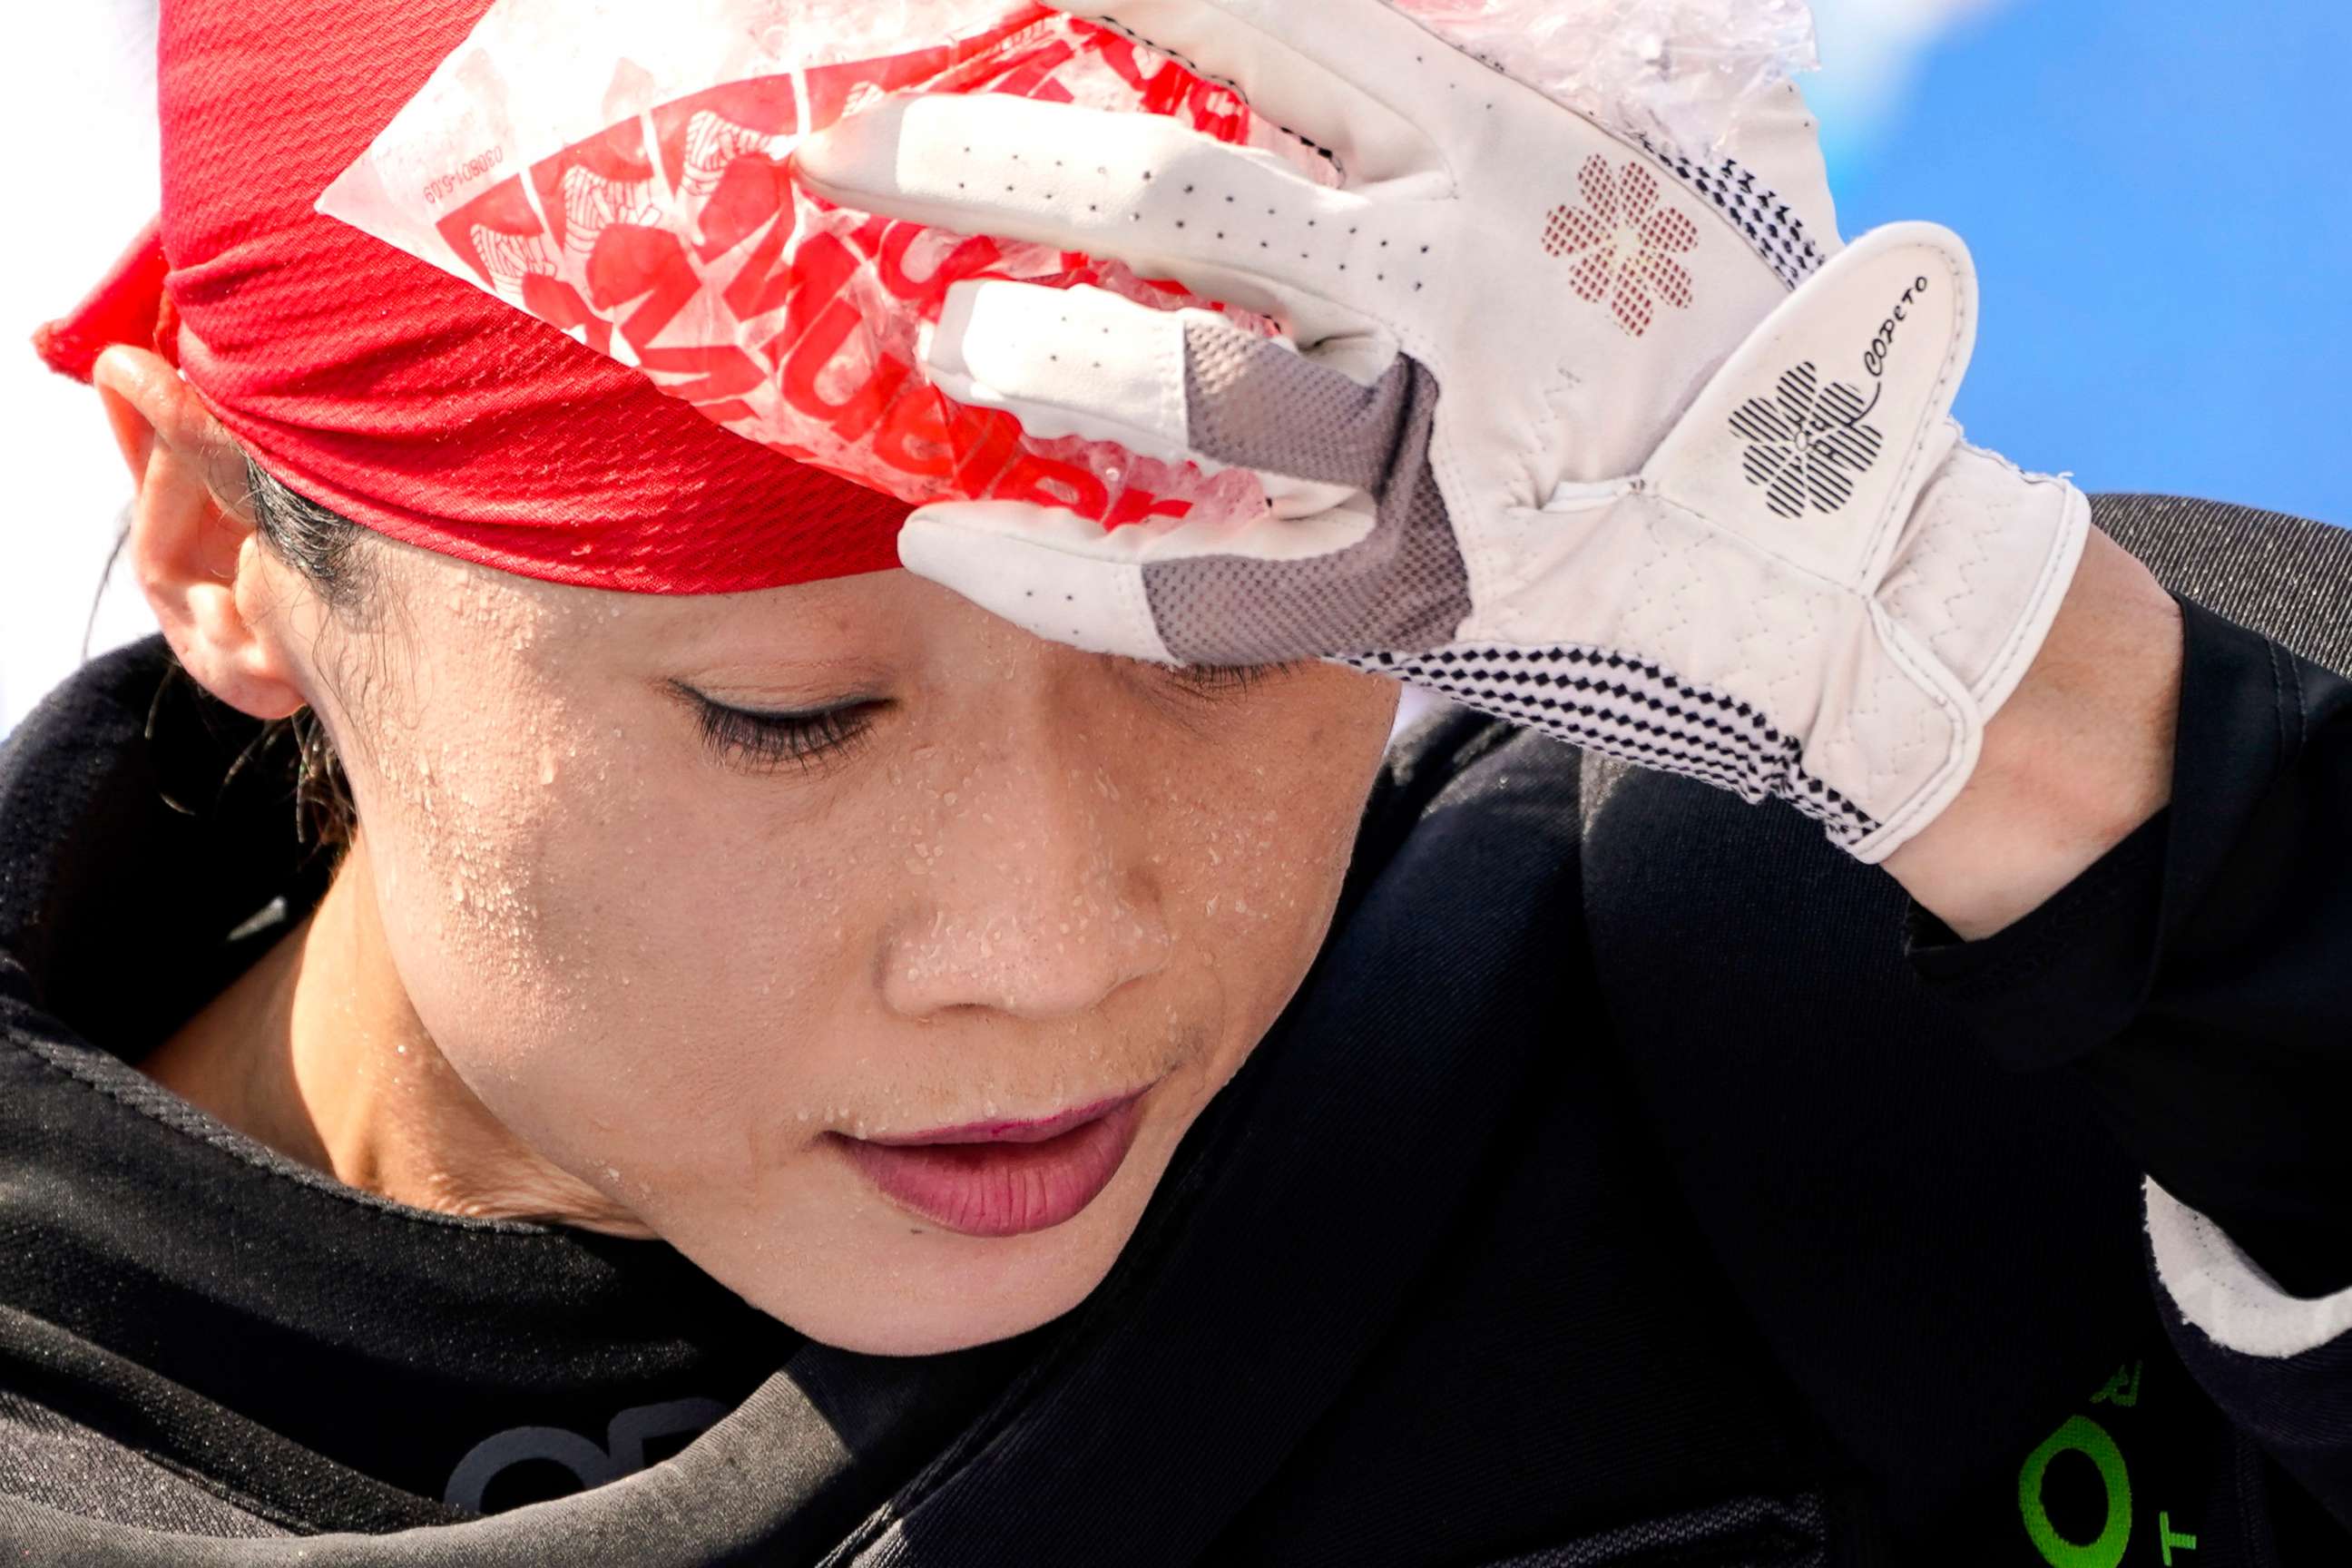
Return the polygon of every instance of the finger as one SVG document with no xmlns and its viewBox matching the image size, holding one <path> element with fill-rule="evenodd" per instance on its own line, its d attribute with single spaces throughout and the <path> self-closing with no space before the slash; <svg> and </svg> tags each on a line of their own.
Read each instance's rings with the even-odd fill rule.
<svg viewBox="0 0 2352 1568">
<path fill-rule="evenodd" d="M 1141 525 L 1106 531 L 1099 523 L 1064 510 L 1017 502 L 957 502 L 921 508 L 903 526 L 898 544 L 902 565 L 1042 637 L 1084 649 L 1170 664 L 1249 664 L 1279 662 L 1319 653 L 1311 625 L 1281 625 L 1276 603 L 1274 625 L 1237 639 L 1180 612 L 1166 626 L 1155 589 L 1167 586 L 1169 574 L 1201 565 L 1227 574 L 1254 569 L 1279 575 L 1285 564 L 1341 555 L 1373 531 L 1370 516 L 1339 511 L 1305 521 L 1265 519 L 1237 527 L 1203 524 Z"/>
<path fill-rule="evenodd" d="M 899 539 L 903 564 L 1044 637 L 1095 650 L 1188 664 L 1251 665 L 1383 648 L 1429 649 L 1452 640 L 1470 614 L 1468 571 L 1429 466 L 1417 460 L 1405 481 L 1312 518 L 1292 521 L 1267 514 L 1239 525 L 1209 521 L 1111 530 L 1068 512 L 1015 503 L 957 503 L 923 509 L 910 519 Z"/>
<path fill-rule="evenodd" d="M 1480 113 L 1494 96 L 1493 73 L 1381 0 L 1051 0 L 1059 9 L 1112 27 L 1181 60 L 1195 71 L 1235 86 L 1259 115 L 1331 153 L 1349 184 L 1360 186 L 1423 175 L 1441 189 L 1448 177 L 1444 149 L 1453 122 Z"/>
<path fill-rule="evenodd" d="M 1270 153 L 1228 146 L 1163 116 L 1115 113 L 1000 96 L 898 98 L 803 142 L 797 155 L 797 176 L 813 194 L 843 205 L 959 233 L 997 236 L 1126 261 L 1145 276 L 1175 278 L 1199 295 L 1273 315 L 1302 343 L 1362 329 L 1363 314 L 1341 302 L 1360 249 L 1376 249 L 1396 220 L 1359 196 L 1318 186 Z"/>
<path fill-rule="evenodd" d="M 1337 373 L 1306 363 L 1287 346 L 1260 339 L 1210 310 L 1158 310 L 1096 288 L 1060 289 L 1002 280 L 960 282 L 950 290 L 940 320 L 926 335 L 923 357 L 933 382 L 959 403 L 1010 412 L 1032 437 L 1109 441 L 1142 456 L 1217 470 L 1286 451 L 1277 442 L 1246 448 L 1224 436 L 1241 410 L 1218 407 L 1198 366 L 1248 363 L 1260 344 L 1271 359 L 1298 362 L 1303 378 L 1291 388 L 1320 395 L 1307 406 L 1362 404 L 1373 395 Z M 1259 472 L 1277 516 L 1303 519 L 1334 509 L 1378 478 L 1370 463 L 1359 462 L 1344 476 L 1307 475 L 1266 468 Z M 1297 414 L 1297 405 L 1265 412 L 1271 416 Z M 1195 433 L 1196 405 L 1206 446 Z M 1287 452 L 1314 456 L 1304 443 Z"/>
</svg>

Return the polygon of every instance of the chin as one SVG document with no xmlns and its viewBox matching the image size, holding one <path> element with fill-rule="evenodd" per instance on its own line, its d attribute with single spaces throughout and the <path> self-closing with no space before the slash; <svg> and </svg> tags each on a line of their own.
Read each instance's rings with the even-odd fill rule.
<svg viewBox="0 0 2352 1568">
<path fill-rule="evenodd" d="M 898 1286 L 803 1310 L 777 1313 L 791 1327 L 823 1343 L 856 1353 L 897 1357 L 944 1354 L 1018 1336 L 1058 1319 L 1083 1302 L 1108 1274 L 1117 1255 L 1115 1250 L 1097 1258 L 1058 1260 L 1050 1279 L 1026 1279 L 1019 1289 L 989 1290 L 975 1285 L 966 1288 L 932 1268 L 910 1269 L 908 1275 L 932 1282 L 919 1289 L 903 1275 Z"/>
<path fill-rule="evenodd" d="M 1129 1241 L 1165 1166 L 1164 1156 L 1156 1148 L 1129 1167 L 1088 1208 L 1058 1226 L 1016 1237 L 985 1238 L 958 1234 L 892 1211 L 865 1215 L 852 1266 L 831 1270 L 819 1299 L 804 1291 L 779 1292 L 794 1300 L 756 1302 L 814 1340 L 855 1352 L 889 1356 L 939 1355 L 1015 1337 L 1060 1318 L 1083 1303 L 1108 1275 Z"/>
<path fill-rule="evenodd" d="M 940 1354 L 1016 1337 L 1060 1318 L 1085 1301 L 1108 1276 L 1129 1244 L 1199 1106 L 1197 1100 L 1181 1095 L 1147 1114 L 1109 1183 L 1079 1211 L 1059 1224 L 1023 1234 L 993 1236 L 959 1232 L 888 1202 L 853 1176 L 838 1189 L 845 1227 L 824 1273 L 822 1292 L 808 1291 L 809 1274 L 798 1270 L 774 1293 L 744 1292 L 753 1302 L 814 1340 L 851 1352 L 888 1356 Z M 849 1176 L 844 1162 L 835 1173 Z"/>
</svg>

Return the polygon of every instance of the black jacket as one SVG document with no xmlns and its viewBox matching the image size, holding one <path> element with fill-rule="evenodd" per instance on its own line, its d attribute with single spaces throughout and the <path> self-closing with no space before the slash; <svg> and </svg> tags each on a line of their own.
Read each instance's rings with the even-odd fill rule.
<svg viewBox="0 0 2352 1568">
<path fill-rule="evenodd" d="M 2240 1564 L 2352 1561 L 2352 1350 L 2315 1296 L 2352 1285 L 2352 1156 L 2336 1138 L 2352 1028 L 2352 688 L 2305 659 L 2352 661 L 2352 535 L 2189 503 L 2101 502 L 2102 521 L 2176 584 L 2284 640 L 2285 647 L 2192 609 L 2177 806 L 2043 910 L 1994 942 L 1962 948 L 1799 818 L 1455 715 L 1401 749 L 1371 806 L 1334 936 L 1291 1011 L 1192 1131 L 1112 1274 L 1078 1310 L 1020 1339 L 959 1356 L 888 1361 L 811 1346 L 712 1290 L 665 1248 L 415 1215 L 289 1166 L 154 1089 L 130 1066 L 319 892 L 294 847 L 282 770 L 242 755 L 252 733 L 185 689 L 152 644 L 86 670 L 0 752 L 0 1536 L 17 1561 L 68 1563 L 663 1563 Z M 522 1455 L 552 1500 L 507 1512 Z M 2161 1179 L 2156 1268 L 2143 1229 L 2142 1172 Z"/>
</svg>

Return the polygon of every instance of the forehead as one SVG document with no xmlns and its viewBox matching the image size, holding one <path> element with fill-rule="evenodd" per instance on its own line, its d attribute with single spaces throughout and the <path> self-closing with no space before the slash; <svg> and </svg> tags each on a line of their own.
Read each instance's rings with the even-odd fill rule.
<svg viewBox="0 0 2352 1568">
<path fill-rule="evenodd" d="M 955 618 L 940 613 L 941 593 L 900 569 L 738 594 L 678 595 L 593 589 L 533 579 L 385 540 L 390 582 L 415 621 L 432 626 L 439 644 L 454 648 L 477 648 L 484 637 L 506 639 L 520 650 L 546 638 L 577 651 L 599 647 L 621 653 L 659 649 L 688 660 L 741 647 L 748 638 L 770 642 L 786 639 L 803 655 L 826 647 L 851 652 L 896 642 Z"/>
</svg>

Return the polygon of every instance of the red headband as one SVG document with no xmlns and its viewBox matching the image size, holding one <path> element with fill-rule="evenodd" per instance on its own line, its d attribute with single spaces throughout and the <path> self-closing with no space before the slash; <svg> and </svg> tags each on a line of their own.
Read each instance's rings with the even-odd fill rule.
<svg viewBox="0 0 2352 1568">
<path fill-rule="evenodd" d="M 583 586 L 677 595 L 751 591 L 891 568 L 907 505 L 730 434 L 630 370 L 460 280 L 312 210 L 313 203 L 467 35 L 490 0 L 411 0 L 395 10 L 341 0 L 163 0 L 159 44 L 163 216 L 76 314 L 43 331 L 37 343 L 52 366 L 85 380 L 106 345 L 154 343 L 263 467 L 301 493 L 373 530 L 435 552 L 527 576 Z"/>
</svg>

